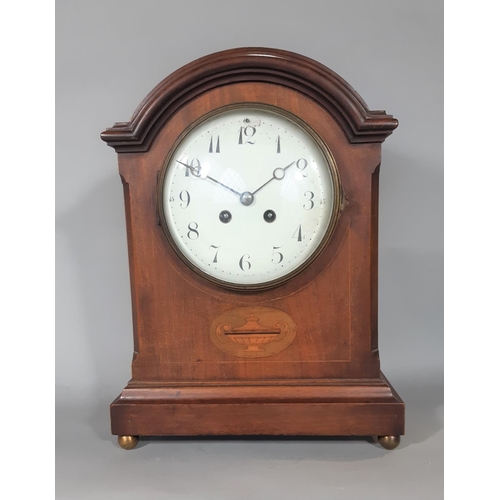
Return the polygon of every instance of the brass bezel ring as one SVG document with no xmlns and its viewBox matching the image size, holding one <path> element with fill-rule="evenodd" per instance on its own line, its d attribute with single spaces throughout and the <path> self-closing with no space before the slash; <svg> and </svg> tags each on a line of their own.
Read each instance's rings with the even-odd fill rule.
<svg viewBox="0 0 500 500">
<path fill-rule="evenodd" d="M 194 272 L 208 281 L 226 289 L 244 291 L 261 291 L 277 287 L 287 282 L 299 274 L 310 265 L 322 252 L 330 240 L 342 211 L 343 203 L 345 197 L 341 184 L 338 168 L 332 153 L 328 147 L 314 129 L 293 113 L 272 105 L 256 102 L 242 102 L 226 105 L 210 111 L 201 116 L 182 132 L 169 151 L 163 164 L 158 178 L 157 195 L 157 202 L 160 224 L 168 242 L 178 257 Z M 324 155 L 330 170 L 333 185 L 334 203 L 328 227 L 323 238 L 320 243 L 308 259 L 284 276 L 264 283 L 246 284 L 238 284 L 218 279 L 201 270 L 185 255 L 175 242 L 169 230 L 165 215 L 163 200 L 163 194 L 166 174 L 169 165 L 180 144 L 189 133 L 201 123 L 221 113 L 242 108 L 248 108 L 266 110 L 283 116 L 296 124 L 312 137 Z"/>
</svg>

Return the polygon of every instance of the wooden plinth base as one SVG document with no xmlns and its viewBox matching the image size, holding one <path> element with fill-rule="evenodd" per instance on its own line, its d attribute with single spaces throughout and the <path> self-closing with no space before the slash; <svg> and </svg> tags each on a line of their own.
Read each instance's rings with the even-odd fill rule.
<svg viewBox="0 0 500 500">
<path fill-rule="evenodd" d="M 172 384 L 166 385 L 130 383 L 111 405 L 111 425 L 113 434 L 132 436 L 268 435 L 339 436 L 398 436 L 404 434 L 404 403 L 384 377 L 377 379 L 369 379 L 333 381 L 280 381 L 240 384 Z"/>
</svg>

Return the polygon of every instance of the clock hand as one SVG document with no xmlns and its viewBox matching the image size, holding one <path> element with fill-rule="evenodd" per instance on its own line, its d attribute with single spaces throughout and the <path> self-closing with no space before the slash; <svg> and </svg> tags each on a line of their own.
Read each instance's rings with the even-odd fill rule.
<svg viewBox="0 0 500 500">
<path fill-rule="evenodd" d="M 253 196 L 259 191 L 272 181 L 275 180 L 273 179 L 279 180 L 283 179 L 285 175 L 285 171 L 290 167 L 296 163 L 296 160 L 291 163 L 283 168 L 276 168 L 273 172 L 273 176 L 256 190 L 250 194 Z"/>
<path fill-rule="evenodd" d="M 242 193 L 240 193 L 237 191 L 222 183 L 215 179 L 210 176 L 207 175 L 206 178 L 216 183 L 232 192 L 238 196 L 241 196 Z"/>
<path fill-rule="evenodd" d="M 227 189 L 232 192 L 238 196 L 241 196 L 242 193 L 240 193 L 210 176 L 208 175 L 204 177 L 219 185 Z M 177 161 L 177 162 L 189 169 L 191 170 L 196 177 L 201 177 L 199 174 L 199 169 L 197 169 L 189 165 L 178 160 Z"/>
</svg>

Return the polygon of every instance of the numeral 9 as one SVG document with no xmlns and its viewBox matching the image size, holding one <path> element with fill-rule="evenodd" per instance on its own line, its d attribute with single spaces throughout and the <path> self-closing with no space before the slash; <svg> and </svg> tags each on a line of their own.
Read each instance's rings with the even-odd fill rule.
<svg viewBox="0 0 500 500">
<path fill-rule="evenodd" d="M 189 206 L 190 202 L 190 195 L 188 191 L 184 190 L 180 192 L 179 197 L 181 201 L 180 207 L 183 209 L 185 209 Z M 183 207 L 183 203 L 185 204 Z"/>
</svg>

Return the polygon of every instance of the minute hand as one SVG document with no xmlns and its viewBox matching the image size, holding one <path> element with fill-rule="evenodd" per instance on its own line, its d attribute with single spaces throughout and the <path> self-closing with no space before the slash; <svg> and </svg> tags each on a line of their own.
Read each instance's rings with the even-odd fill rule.
<svg viewBox="0 0 500 500">
<path fill-rule="evenodd" d="M 206 178 L 217 184 L 218 184 L 239 196 L 241 196 L 241 193 L 240 193 L 219 181 L 208 175 L 204 177 Z M 193 167 L 178 160 L 177 161 L 177 162 L 189 169 L 194 173 L 195 177 L 201 177 L 198 173 L 197 169 Z"/>
<path fill-rule="evenodd" d="M 285 171 L 290 167 L 296 163 L 296 160 L 291 163 L 283 168 L 276 168 L 273 172 L 273 176 L 256 190 L 250 194 L 254 195 L 264 187 L 268 184 L 275 179 L 279 180 L 283 179 L 285 175 Z"/>
</svg>

